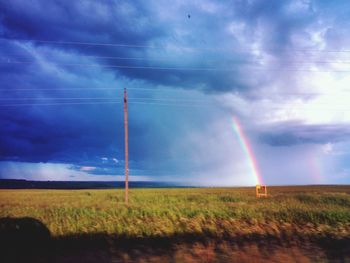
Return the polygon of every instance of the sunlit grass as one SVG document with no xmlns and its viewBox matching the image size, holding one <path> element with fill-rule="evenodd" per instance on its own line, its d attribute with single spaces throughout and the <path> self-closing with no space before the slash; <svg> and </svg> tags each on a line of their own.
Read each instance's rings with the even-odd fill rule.
<svg viewBox="0 0 350 263">
<path fill-rule="evenodd" d="M 191 234 L 207 236 L 233 236 L 245 234 L 276 235 L 284 234 L 345 236 L 350 234 L 350 187 L 272 187 L 268 189 L 270 194 L 269 198 L 257 199 L 253 188 L 219 188 L 181 189 L 130 189 L 130 202 L 127 207 L 124 203 L 124 190 L 0 190 L 0 217 L 31 217 L 42 221 L 49 229 L 54 236 L 90 233 L 106 233 L 118 236 L 137 237 L 167 236 L 174 235 Z"/>
</svg>

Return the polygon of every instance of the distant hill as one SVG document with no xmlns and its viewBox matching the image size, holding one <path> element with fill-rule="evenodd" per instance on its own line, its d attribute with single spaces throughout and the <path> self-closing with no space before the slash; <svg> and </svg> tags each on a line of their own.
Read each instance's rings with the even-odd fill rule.
<svg viewBox="0 0 350 263">
<path fill-rule="evenodd" d="M 0 179 L 0 189 L 103 189 L 120 188 L 124 188 L 124 181 L 110 181 L 106 182 L 98 181 L 34 181 L 11 179 Z M 182 186 L 170 183 L 160 182 L 149 182 L 137 181 L 133 181 L 128 183 L 131 188 L 159 188 L 178 187 Z"/>
</svg>

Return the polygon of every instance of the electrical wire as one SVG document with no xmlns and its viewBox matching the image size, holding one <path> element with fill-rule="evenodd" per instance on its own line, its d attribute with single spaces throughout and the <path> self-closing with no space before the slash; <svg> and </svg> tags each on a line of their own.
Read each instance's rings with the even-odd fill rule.
<svg viewBox="0 0 350 263">
<path fill-rule="evenodd" d="M 161 49 L 163 50 L 173 46 L 157 46 L 138 44 L 109 43 L 90 42 L 70 41 L 45 40 L 35 39 L 26 39 L 10 38 L 6 38 L 2 37 L 0 40 L 7 41 L 21 41 L 28 42 L 47 43 L 63 45 L 72 45 L 95 46 L 100 46 L 104 47 L 108 46 L 113 47 L 135 48 L 152 49 Z M 310 49 L 299 49 L 277 48 L 269 48 L 263 50 L 272 51 L 283 51 L 306 52 L 320 52 L 335 53 L 350 52 L 350 50 L 332 50 Z M 223 50 L 230 50 L 234 49 L 236 51 L 243 51 L 247 52 L 256 50 L 252 49 L 245 49 L 234 47 L 227 48 L 203 47 L 176 46 L 177 49 L 188 50 L 201 50 L 205 51 L 212 50 L 216 51 Z"/>
<path fill-rule="evenodd" d="M 50 91 L 54 90 L 59 91 L 72 91 L 70 90 L 76 91 L 74 90 L 81 91 L 81 90 L 88 91 L 94 91 L 107 90 L 111 90 L 124 91 L 124 89 L 120 88 L 104 88 L 106 87 L 98 88 L 82 88 L 76 87 L 78 88 L 24 88 L 8 89 L 4 88 L 0 89 L 0 91 Z M 132 88 L 127 88 L 127 90 L 131 90 L 150 91 L 181 91 L 181 88 L 134 88 L 130 87 Z"/>
<path fill-rule="evenodd" d="M 311 60 L 307 61 L 295 60 L 265 60 L 261 59 L 245 60 L 219 59 L 213 60 L 215 59 L 208 59 L 210 60 L 205 59 L 200 62 L 223 62 L 239 64 L 245 63 L 247 64 L 252 63 L 258 64 L 262 62 L 273 62 L 281 64 L 281 62 L 284 64 L 350 64 L 350 60 L 330 60 L 326 61 L 318 60 L 313 61 Z M 104 56 L 82 55 L 78 54 L 79 59 L 88 58 L 98 59 L 119 60 L 131 60 L 154 61 L 165 61 L 172 62 L 175 60 L 181 60 L 181 57 L 175 56 L 168 56 L 160 58 L 150 57 L 131 57 L 109 56 Z M 9 63 L 15 59 L 25 59 L 28 57 L 24 56 L 11 55 L 7 56 L 0 57 L 0 60 L 3 60 L 3 63 Z M 47 59 L 52 59 L 45 56 L 43 56 Z"/>
<path fill-rule="evenodd" d="M 183 71 L 235 71 L 246 70 L 248 69 L 236 68 L 204 68 L 198 67 L 200 68 L 190 67 L 165 67 L 143 66 L 136 66 L 118 65 L 96 64 L 92 64 L 70 63 L 50 63 L 54 66 L 81 67 L 88 67 L 93 68 L 97 67 L 106 68 L 111 68 L 132 69 L 155 70 L 160 70 Z M 318 72 L 341 73 L 349 73 L 350 69 L 348 70 L 308 70 L 304 69 L 284 68 L 255 68 L 253 69 L 249 69 L 249 71 L 268 71 L 275 72 L 279 71 L 288 72 L 312 72 L 316 73 Z M 33 61 L 29 62 L 30 61 L 13 61 L 9 62 L 0 62 L 2 64 L 34 64 L 37 62 Z"/>
<path fill-rule="evenodd" d="M 34 107 L 37 106 L 53 106 L 86 105 L 93 105 L 116 104 L 120 104 L 124 102 L 120 101 L 100 101 L 98 102 L 61 102 L 39 103 L 30 103 L 0 104 L 0 107 L 15 107 L 30 106 Z M 297 108 L 303 105 L 285 104 L 281 106 L 276 106 L 272 105 L 267 107 L 262 105 L 261 109 L 278 110 L 284 110 L 290 112 L 300 111 L 305 112 L 323 111 L 338 112 L 346 112 L 350 111 L 350 108 L 328 107 L 323 107 L 315 109 L 305 109 Z M 133 101 L 128 100 L 128 103 L 133 104 L 164 106 L 187 107 L 206 107 L 218 105 L 213 103 L 209 104 L 203 104 L 187 103 L 184 101 L 179 100 L 180 103 L 159 102 L 147 101 Z M 289 109 L 282 106 L 289 106 L 294 107 Z M 327 105 L 326 103 L 322 105 Z"/>
<path fill-rule="evenodd" d="M 116 98 L 118 97 L 113 98 L 99 97 L 83 97 L 85 98 L 79 97 L 70 98 L 64 97 L 65 98 L 59 97 L 50 97 L 42 98 L 28 97 L 26 98 L 0 98 L 0 101 L 4 101 L 29 100 L 111 100 L 116 101 L 119 99 L 123 99 L 121 98 Z M 210 101 L 206 99 L 186 99 L 188 98 L 183 99 L 163 98 L 157 98 L 137 97 L 129 97 L 128 100 L 141 100 L 158 101 L 179 102 L 209 102 L 210 104 Z"/>
<path fill-rule="evenodd" d="M 90 92 L 97 91 L 111 90 L 118 91 L 125 91 L 121 88 L 108 88 L 104 87 L 100 88 L 86 88 L 76 87 L 74 88 L 0 88 L 0 91 L 12 92 L 16 92 L 18 91 L 22 92 L 37 91 L 80 91 L 92 91 Z M 193 91 L 197 91 L 194 89 L 190 90 L 182 87 L 172 88 L 140 88 L 138 87 L 136 88 L 131 87 L 126 90 L 148 92 L 146 91 L 153 92 L 176 92 Z M 275 92 L 263 92 L 259 95 L 263 96 L 265 95 L 270 96 L 293 95 L 307 95 L 311 96 L 324 95 L 330 95 L 326 92 L 289 92 L 277 91 Z M 235 95 L 255 95 L 248 92 L 249 93 L 236 92 Z M 350 92 L 350 89 L 346 90 L 338 91 L 337 93 L 341 94 Z"/>
<path fill-rule="evenodd" d="M 54 101 L 71 100 L 75 101 L 80 100 L 86 101 L 87 100 L 92 100 L 96 101 L 96 100 L 104 102 L 118 102 L 118 100 L 122 100 L 122 97 L 109 98 L 101 97 L 84 97 L 86 98 L 78 97 L 71 98 L 63 97 L 65 98 L 59 97 L 52 97 L 42 98 L 29 97 L 25 98 L 0 98 L 0 101 L 23 101 L 28 100 L 43 101 L 49 101 L 56 100 Z M 188 98 L 183 99 L 163 98 L 158 98 L 136 97 L 128 97 L 128 101 L 132 103 L 136 103 L 147 102 L 145 103 L 154 102 L 163 102 L 172 103 L 177 102 L 184 103 L 202 103 L 207 105 L 214 104 L 214 101 L 206 99 L 186 99 Z M 302 105 L 298 103 L 283 103 L 279 104 L 273 103 L 272 105 L 268 105 L 267 108 L 275 107 L 276 105 L 280 107 L 283 106 L 298 107 L 307 105 L 308 106 L 331 106 L 331 108 L 340 108 L 332 106 L 333 105 L 329 103 L 322 103 L 306 104 Z M 343 106 L 347 107 L 348 105 L 341 104 L 337 104 L 337 106 Z M 266 107 L 266 105 L 261 105 L 262 108 Z M 63 104 L 67 102 L 62 102 Z M 62 103 L 58 102 L 56 103 Z"/>
<path fill-rule="evenodd" d="M 112 101 L 110 102 L 78 102 L 48 103 L 25 103 L 17 104 L 19 103 L 13 104 L 0 104 L 0 107 L 11 107 L 32 106 L 54 106 L 75 105 L 92 105 L 113 104 L 120 104 L 123 102 Z M 169 106 L 190 107 L 206 107 L 209 105 L 201 104 L 192 104 L 194 103 L 188 104 L 170 103 L 166 103 L 148 102 L 128 101 L 128 104 L 135 104 L 154 105 Z"/>
</svg>

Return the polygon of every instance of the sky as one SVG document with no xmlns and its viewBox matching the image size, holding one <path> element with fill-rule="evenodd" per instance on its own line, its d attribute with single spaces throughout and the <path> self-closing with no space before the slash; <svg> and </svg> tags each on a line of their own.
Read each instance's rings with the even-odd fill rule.
<svg viewBox="0 0 350 263">
<path fill-rule="evenodd" d="M 127 88 L 129 115 L 129 157 L 130 179 L 136 181 L 169 181 L 181 184 L 203 186 L 236 186 L 262 184 L 273 185 L 308 184 L 350 184 L 350 5 L 345 1 L 272 0 L 194 1 L 175 0 L 171 1 L 155 0 L 140 1 L 110 0 L 99 1 L 39 0 L 0 0 L 0 178 L 36 180 L 111 181 L 124 179 L 124 138 L 123 89 Z"/>
</svg>

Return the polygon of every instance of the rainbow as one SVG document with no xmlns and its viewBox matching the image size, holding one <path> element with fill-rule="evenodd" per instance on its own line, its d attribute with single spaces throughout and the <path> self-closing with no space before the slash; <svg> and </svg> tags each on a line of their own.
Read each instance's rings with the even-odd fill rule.
<svg viewBox="0 0 350 263">
<path fill-rule="evenodd" d="M 245 154 L 248 160 L 250 168 L 254 177 L 255 181 L 256 184 L 259 185 L 263 183 L 260 175 L 256 159 L 254 155 L 254 153 L 250 144 L 248 138 L 244 132 L 241 125 L 236 117 L 233 117 L 233 121 L 232 125 L 233 129 L 237 135 L 238 139 L 243 151 Z"/>
<path fill-rule="evenodd" d="M 322 163 L 320 162 L 316 156 L 310 156 L 310 158 L 308 158 L 309 162 L 309 166 L 311 171 L 311 175 L 314 181 L 315 180 L 318 184 L 322 184 L 324 180 L 323 181 L 322 171 L 321 166 L 322 168 Z"/>
</svg>

